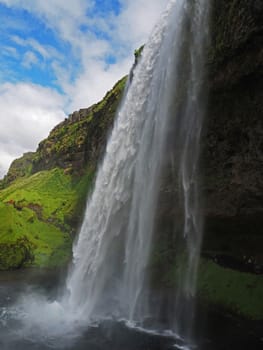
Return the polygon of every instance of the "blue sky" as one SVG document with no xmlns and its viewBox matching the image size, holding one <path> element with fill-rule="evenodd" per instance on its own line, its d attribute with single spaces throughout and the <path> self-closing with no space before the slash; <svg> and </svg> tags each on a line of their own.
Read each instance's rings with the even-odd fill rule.
<svg viewBox="0 0 263 350">
<path fill-rule="evenodd" d="M 25 152 L 36 149 L 38 143 L 47 136 L 52 127 L 65 118 L 69 113 L 97 102 L 112 87 L 115 82 L 128 72 L 132 64 L 134 50 L 147 41 L 150 32 L 169 0 L 17 0 L 0 0 L 0 51 L 0 99 L 1 117 L 0 140 L 0 178 L 6 172 L 11 161 L 20 156 Z"/>
<path fill-rule="evenodd" d="M 1 24 L 3 29 L 0 34 L 1 50 L 2 54 L 0 58 L 1 67 L 5 67 L 6 74 L 1 74 L 1 80 L 6 82 L 27 81 L 44 86 L 49 86 L 62 92 L 60 83 L 57 78 L 55 70 L 51 63 L 56 59 L 57 62 L 71 72 L 70 81 L 74 83 L 74 78 L 81 72 L 81 68 L 79 58 L 73 50 L 71 44 L 65 40 L 61 40 L 57 32 L 48 26 L 44 20 L 38 17 L 33 13 L 21 7 L 10 7 L 0 2 Z M 119 0 L 97 0 L 91 8 L 87 10 L 86 16 L 90 18 L 107 18 L 108 14 L 119 15 L 122 7 Z M 112 41 L 110 35 L 94 23 L 78 25 L 80 32 L 99 39 Z M 115 54 L 112 53 L 105 56 L 105 62 L 111 64 L 116 62 Z"/>
</svg>

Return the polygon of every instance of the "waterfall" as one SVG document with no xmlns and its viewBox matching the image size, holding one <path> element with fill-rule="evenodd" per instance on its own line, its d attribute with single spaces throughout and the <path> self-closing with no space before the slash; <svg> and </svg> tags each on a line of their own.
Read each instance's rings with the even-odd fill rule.
<svg viewBox="0 0 263 350">
<path fill-rule="evenodd" d="M 181 209 L 182 220 L 178 241 L 183 242 L 181 258 L 184 262 L 185 268 L 180 276 L 175 301 L 175 328 L 179 320 L 176 313 L 181 317 L 187 311 L 183 301 L 183 296 L 193 296 L 195 292 L 195 281 L 202 235 L 202 222 L 200 212 L 198 174 L 199 145 L 204 111 L 204 100 L 202 93 L 204 43 L 207 35 L 208 7 L 206 0 L 172 0 L 144 48 L 141 59 L 134 71 L 132 80 L 117 115 L 115 124 L 110 138 L 108 142 L 104 159 L 98 170 L 93 192 L 88 201 L 85 216 L 80 233 L 73 250 L 73 265 L 67 281 L 68 296 L 66 302 L 68 312 L 74 313 L 78 318 L 89 321 L 110 315 L 141 323 L 150 312 L 148 264 L 155 230 L 155 220 L 162 175 L 166 160 L 166 155 L 171 139 L 175 149 L 174 170 L 178 188 L 178 205 Z"/>
<path fill-rule="evenodd" d="M 3 310 L 4 319 L 12 324 L 9 335 L 16 342 L 17 338 L 37 344 L 43 344 L 55 349 L 62 339 L 61 350 L 73 345 L 77 338 L 87 330 L 87 326 L 106 318 L 124 320 L 135 326 L 160 330 L 167 328 L 183 338 L 182 343 L 192 340 L 191 330 L 194 312 L 194 302 L 197 271 L 202 239 L 202 217 L 200 207 L 199 163 L 200 141 L 205 108 L 204 73 L 204 51 L 208 34 L 208 0 L 171 0 L 160 21 L 154 29 L 138 63 L 131 75 L 130 82 L 118 112 L 113 130 L 108 142 L 104 158 L 98 170 L 93 192 L 88 201 L 81 230 L 73 248 L 73 261 L 62 296 L 57 300 L 29 291 L 7 311 Z M 163 239 L 171 244 L 169 256 L 175 290 L 170 294 L 156 292 L 151 279 L 153 275 L 152 261 L 158 240 L 165 233 L 159 211 L 162 206 L 163 186 L 166 175 L 173 174 L 169 184 L 173 189 L 173 210 L 173 226 L 168 229 L 173 241 Z M 12 326 L 18 324 L 18 328 Z"/>
</svg>

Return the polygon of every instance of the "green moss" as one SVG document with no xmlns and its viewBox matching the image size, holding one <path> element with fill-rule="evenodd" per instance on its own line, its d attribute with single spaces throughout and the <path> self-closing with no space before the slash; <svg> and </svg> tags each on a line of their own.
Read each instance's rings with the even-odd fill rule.
<svg viewBox="0 0 263 350">
<path fill-rule="evenodd" d="M 80 209 L 84 207 L 84 203 L 88 189 L 91 184 L 94 171 L 88 170 L 86 175 L 79 181 L 73 181 L 71 175 L 65 175 L 64 171 L 58 168 L 48 171 L 43 171 L 27 178 L 23 178 L 15 181 L 12 185 L 0 192 L 0 241 L 5 247 L 6 254 L 1 256 L 0 269 L 7 269 L 16 267 L 33 265 L 42 267 L 47 266 L 56 266 L 65 264 L 71 256 L 72 234 L 72 228 L 69 223 L 77 223 L 80 213 Z M 24 247 L 21 243 L 22 236 L 30 242 L 30 257 L 34 256 L 34 259 L 25 259 Z"/>
<path fill-rule="evenodd" d="M 29 241 L 27 237 L 22 237 L 11 243 L 0 243 L 0 270 L 15 269 L 20 267 L 27 263 L 31 263 L 34 259 L 33 250 L 33 244 Z"/>
<path fill-rule="evenodd" d="M 80 180 L 76 181 L 73 185 L 75 192 L 75 196 L 71 203 L 70 208 L 65 217 L 65 221 L 72 227 L 78 227 L 78 226 L 82 220 L 83 213 L 84 211 L 87 198 L 92 191 L 93 187 L 93 182 L 95 175 L 95 167 L 90 167 L 86 169 L 85 174 Z"/>
<path fill-rule="evenodd" d="M 107 136 L 110 129 L 126 83 L 127 77 L 123 77 L 106 95 L 102 101 L 86 109 L 75 112 L 52 130 L 48 138 L 42 141 L 35 153 L 26 154 L 21 158 L 14 161 L 5 179 L 0 182 L 0 244 L 5 244 L 6 255 L 2 255 L 2 269 L 17 268 L 21 266 L 56 266 L 64 263 L 70 258 L 72 240 L 81 222 L 86 201 L 87 194 L 91 188 L 98 161 L 106 144 Z M 34 261 L 23 257 L 23 248 L 19 244 L 22 237 L 28 240 L 32 245 L 29 256 L 34 256 Z"/>
<path fill-rule="evenodd" d="M 121 95 L 124 89 L 125 85 L 127 81 L 127 76 L 125 76 L 125 77 L 118 81 L 114 86 L 105 96 L 102 101 L 93 106 L 93 113 L 97 113 L 106 107 L 106 106 L 111 108 L 114 112 L 115 113 L 117 105 L 115 105 L 115 102 L 119 103 L 119 98 Z M 111 103 L 114 102 L 113 104 Z"/>
<path fill-rule="evenodd" d="M 136 62 L 137 61 L 141 55 L 144 48 L 144 45 L 142 45 L 138 50 L 137 48 L 134 52 Z"/>
<path fill-rule="evenodd" d="M 246 273 L 236 270 L 220 266 L 209 259 L 201 258 L 198 271 L 197 282 L 197 295 L 200 301 L 209 305 L 213 305 L 231 313 L 237 314 L 249 319 L 258 320 L 263 320 L 263 305 L 262 301 L 263 289 L 263 276 L 250 273 Z M 163 243 L 160 239 L 158 246 L 155 249 L 152 256 L 151 265 L 152 283 L 155 288 L 160 289 L 176 289 L 179 283 L 184 280 L 187 269 L 187 255 L 183 251 L 177 252 L 171 243 L 169 248 L 167 237 L 163 237 Z"/>
<path fill-rule="evenodd" d="M 40 214 L 44 220 L 50 220 L 54 219 L 62 223 L 63 223 L 65 213 L 69 210 L 70 202 L 74 196 L 74 190 L 71 185 L 71 180 L 70 176 L 65 176 L 62 169 L 52 169 L 54 170 L 40 172 L 32 176 L 25 179 L 20 179 L 16 181 L 10 186 L 0 192 L 0 199 L 5 203 L 13 204 L 17 209 L 22 208 L 32 208 Z"/>
<path fill-rule="evenodd" d="M 41 142 L 35 155 L 33 163 L 32 172 L 37 172 L 44 169 L 51 169 L 55 167 L 60 167 L 65 169 L 69 169 L 76 175 L 83 175 L 83 171 L 87 165 L 96 165 L 99 157 L 100 146 L 106 142 L 106 137 L 113 122 L 115 114 L 121 98 L 127 78 L 127 76 L 117 82 L 114 87 L 110 90 L 100 102 L 85 110 L 81 110 L 75 113 L 57 126 L 51 131 L 49 137 Z"/>
<path fill-rule="evenodd" d="M 209 260 L 202 259 L 200 265 L 198 279 L 198 295 L 205 301 L 236 313 L 254 320 L 263 320 L 263 305 L 262 301 L 263 289 L 263 277 L 256 275 L 242 272 L 222 267 Z"/>
<path fill-rule="evenodd" d="M 7 174 L 4 178 L 4 179 L 0 181 L 0 189 L 5 188 L 9 184 L 18 178 L 25 177 L 29 176 L 31 174 L 33 161 L 35 156 L 35 152 L 29 152 L 27 153 L 26 153 L 21 157 L 13 161 L 9 169 Z"/>
</svg>

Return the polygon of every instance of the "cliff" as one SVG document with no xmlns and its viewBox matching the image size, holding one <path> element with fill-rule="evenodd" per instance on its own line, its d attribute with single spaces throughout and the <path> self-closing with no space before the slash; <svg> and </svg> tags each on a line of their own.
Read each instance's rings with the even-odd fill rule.
<svg viewBox="0 0 263 350">
<path fill-rule="evenodd" d="M 98 163 L 106 145 L 107 136 L 112 126 L 116 109 L 120 101 L 126 80 L 126 76 L 116 84 L 106 95 L 103 100 L 87 109 L 83 109 L 72 114 L 64 121 L 55 127 L 47 138 L 40 143 L 36 152 L 27 153 L 12 163 L 6 177 L 1 181 L 0 200 L 0 243 L 1 247 L 0 260 L 0 270 L 12 269 L 29 266 L 51 267 L 65 264 L 71 258 L 72 241 L 81 220 L 86 201 L 87 194 L 92 184 L 94 174 Z"/>
<path fill-rule="evenodd" d="M 263 92 L 263 5 L 261 1 L 224 1 L 215 3 L 212 20 L 212 41 L 209 66 L 210 71 L 209 82 L 209 102 L 203 148 L 204 187 L 206 202 L 205 212 L 208 227 L 219 218 L 225 218 L 227 226 L 232 230 L 236 227 L 236 231 L 249 232 L 251 236 L 261 233 L 263 206 L 263 180 L 262 176 L 263 164 L 263 106 L 262 102 Z"/>
<path fill-rule="evenodd" d="M 215 1 L 212 16 L 212 37 L 209 66 L 209 102 L 203 144 L 203 189 L 205 201 L 204 213 L 205 217 L 205 233 L 203 249 L 203 255 L 219 265 L 226 273 L 217 279 L 215 297 L 219 300 L 228 299 L 228 305 L 237 311 L 253 314 L 257 318 L 263 318 L 263 305 L 260 299 L 263 291 L 262 283 L 263 263 L 263 176 L 263 45 L 263 1 L 242 1 Z M 212 287 L 208 293 L 211 299 Z"/>
<path fill-rule="evenodd" d="M 211 40 L 207 52 L 207 86 L 208 96 L 206 117 L 201 142 L 201 191 L 203 205 L 204 227 L 204 235 L 198 279 L 198 296 L 206 303 L 215 305 L 253 319 L 263 319 L 263 304 L 261 298 L 263 291 L 263 229 L 263 66 L 263 1 L 222 1 L 212 1 L 211 26 Z M 153 282 L 156 287 L 161 283 L 169 289 L 176 285 L 176 254 L 178 254 L 174 230 L 174 220 L 180 216 L 176 207 L 177 183 L 173 176 L 172 166 L 168 166 L 167 173 L 162 185 L 159 203 L 159 227 L 152 260 L 152 265 L 154 273 Z"/>
<path fill-rule="evenodd" d="M 263 305 L 261 300 L 263 293 L 262 273 L 263 269 L 263 175 L 263 2 L 258 0 L 214 0 L 212 4 L 211 41 L 207 51 L 208 89 L 209 93 L 206 118 L 202 138 L 202 152 L 201 156 L 203 207 L 205 229 L 197 291 L 200 299 L 204 302 L 253 319 L 263 319 Z M 6 177 L 1 183 L 0 200 L 0 246 L 0 269 L 17 268 L 23 266 L 54 266 L 65 263 L 70 257 L 72 239 L 81 220 L 87 192 L 92 187 L 92 181 L 98 161 L 103 153 L 109 131 L 124 88 L 125 77 L 106 96 L 100 103 L 74 113 L 52 130 L 48 138 L 40 143 L 36 152 L 27 154 L 13 163 Z M 176 253 L 173 234 L 176 182 L 168 171 L 162 187 L 159 204 L 161 227 L 156 240 L 152 258 L 153 284 L 170 289 L 176 283 L 174 257 Z"/>
</svg>

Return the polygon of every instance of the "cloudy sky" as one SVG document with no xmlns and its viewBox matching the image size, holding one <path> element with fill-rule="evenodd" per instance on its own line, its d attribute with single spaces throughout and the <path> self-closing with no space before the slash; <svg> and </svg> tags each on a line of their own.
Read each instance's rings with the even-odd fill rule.
<svg viewBox="0 0 263 350">
<path fill-rule="evenodd" d="M 1 112 L 0 143 L 0 178 L 5 174 L 12 160 L 20 156 L 25 152 L 36 149 L 38 143 L 47 136 L 52 127 L 62 120 L 70 113 L 83 107 L 87 107 L 102 98 L 115 82 L 128 72 L 132 64 L 134 50 L 145 43 L 154 25 L 167 4 L 169 0 L 0 0 L 0 67 L 0 108 Z"/>
</svg>

